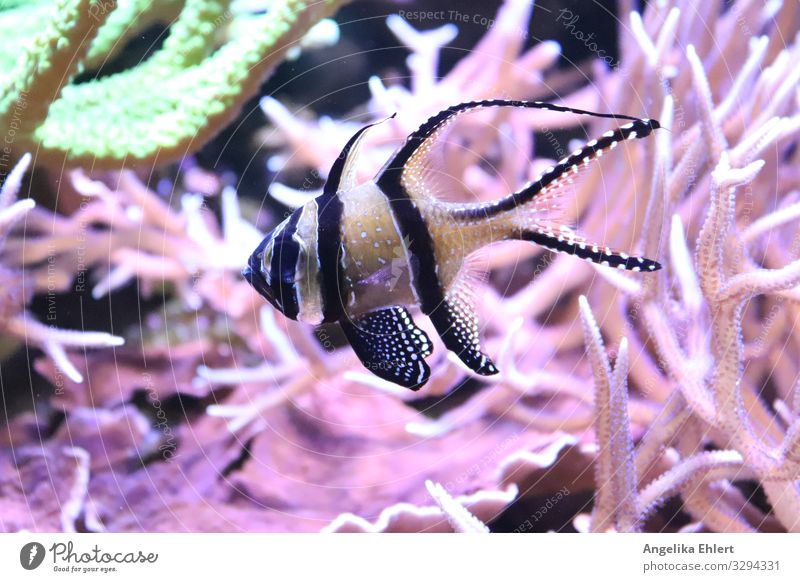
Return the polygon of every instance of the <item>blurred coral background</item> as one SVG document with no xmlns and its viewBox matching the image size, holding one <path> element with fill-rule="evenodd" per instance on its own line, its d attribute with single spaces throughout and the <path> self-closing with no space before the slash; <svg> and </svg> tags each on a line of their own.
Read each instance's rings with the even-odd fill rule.
<svg viewBox="0 0 800 582">
<path fill-rule="evenodd" d="M 16 0 L 0 10 L 2 41 L 0 249 L 0 531 L 233 531 L 763 532 L 800 531 L 800 147 L 800 5 L 795 0 L 559 2 L 422 2 L 180 1 Z M 358 171 L 369 180 L 406 136 L 430 116 L 455 103 L 486 98 L 543 100 L 583 109 L 659 119 L 665 129 L 607 152 L 571 189 L 565 206 L 579 231 L 592 240 L 659 260 L 665 267 L 652 277 L 613 271 L 523 243 L 499 243 L 478 259 L 488 275 L 474 286 L 484 345 L 502 372 L 490 378 L 474 376 L 443 348 L 426 318 L 417 319 L 435 342 L 432 380 L 417 393 L 388 384 L 364 370 L 336 327 L 316 329 L 286 319 L 263 301 L 239 275 L 251 251 L 288 211 L 317 195 L 343 144 L 363 124 L 398 114 L 368 134 Z M 495 200 L 513 191 L 583 143 L 614 127 L 614 121 L 505 107 L 463 116 L 449 136 L 442 161 L 448 199 Z"/>
</svg>

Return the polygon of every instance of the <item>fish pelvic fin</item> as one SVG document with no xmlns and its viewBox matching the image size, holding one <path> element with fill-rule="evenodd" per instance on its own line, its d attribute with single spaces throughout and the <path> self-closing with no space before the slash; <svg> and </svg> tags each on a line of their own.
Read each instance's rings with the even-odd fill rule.
<svg viewBox="0 0 800 582">
<path fill-rule="evenodd" d="M 415 391 L 424 385 L 430 377 L 431 371 L 425 360 L 433 351 L 433 345 L 425 332 L 417 327 L 407 309 L 401 306 L 392 306 L 367 313 L 355 319 L 344 318 L 340 323 L 346 337 L 365 368 L 382 379 Z"/>
</svg>

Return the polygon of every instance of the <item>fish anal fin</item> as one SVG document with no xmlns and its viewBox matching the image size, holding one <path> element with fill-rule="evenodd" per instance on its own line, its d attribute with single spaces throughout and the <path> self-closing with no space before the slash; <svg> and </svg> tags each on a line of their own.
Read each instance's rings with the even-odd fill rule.
<svg viewBox="0 0 800 582">
<path fill-rule="evenodd" d="M 449 292 L 444 300 L 428 315 L 447 349 L 456 354 L 467 367 L 477 374 L 486 376 L 497 374 L 499 371 L 490 358 L 481 349 L 479 332 L 478 319 L 471 302 L 471 298 L 463 287 Z"/>
<path fill-rule="evenodd" d="M 465 257 L 457 274 L 450 285 L 448 285 L 447 297 L 459 297 L 458 301 L 462 303 L 466 307 L 473 309 L 475 290 L 485 283 L 489 276 L 488 253 L 490 252 L 488 247 L 484 246 L 470 253 Z"/>
<path fill-rule="evenodd" d="M 346 337 L 365 368 L 385 380 L 416 391 L 428 381 L 431 371 L 424 359 L 433 352 L 433 345 L 425 332 L 416 326 L 408 310 L 401 306 L 393 306 L 370 312 L 352 320 L 347 319 L 340 322 Z"/>
</svg>

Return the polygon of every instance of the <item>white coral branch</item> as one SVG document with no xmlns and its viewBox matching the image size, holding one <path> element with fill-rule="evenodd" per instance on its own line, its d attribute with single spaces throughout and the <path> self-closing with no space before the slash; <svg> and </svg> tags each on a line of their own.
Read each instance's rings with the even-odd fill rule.
<svg viewBox="0 0 800 582">
<path fill-rule="evenodd" d="M 322 194 L 322 190 L 300 190 L 289 187 L 279 182 L 273 182 L 269 189 L 269 194 L 273 199 L 290 208 L 297 208 L 301 207 L 311 200 Z"/>
<path fill-rule="evenodd" d="M 75 474 L 75 481 L 69 492 L 69 498 L 62 504 L 60 518 L 63 532 L 76 533 L 76 523 L 83 513 L 89 492 L 90 468 L 90 455 L 85 449 L 78 447 L 63 447 L 62 452 L 74 459 L 76 463 Z"/>
<path fill-rule="evenodd" d="M 428 492 L 444 514 L 454 531 L 458 533 L 489 533 L 488 526 L 472 514 L 462 505 L 455 500 L 444 488 L 441 484 L 426 480 L 425 485 Z"/>
<path fill-rule="evenodd" d="M 595 377 L 596 438 L 598 449 L 595 476 L 597 492 L 595 505 L 592 517 L 592 531 L 604 531 L 613 527 L 621 531 L 633 531 L 637 529 L 635 477 L 632 452 L 633 448 L 628 411 L 627 386 L 628 358 L 627 340 L 623 338 L 620 347 L 616 366 L 612 374 L 598 326 L 585 297 L 581 296 L 578 302 L 590 361 Z"/>
<path fill-rule="evenodd" d="M 741 273 L 730 278 L 716 296 L 716 303 L 732 301 L 741 302 L 758 295 L 790 289 L 800 284 L 800 259 L 786 266 L 778 269 L 758 269 L 745 273 Z"/>
<path fill-rule="evenodd" d="M 35 202 L 32 198 L 15 202 L 8 207 L 0 210 L 0 236 L 2 236 L 3 232 L 11 226 L 27 213 L 35 207 Z"/>
<path fill-rule="evenodd" d="M 259 418 L 265 413 L 279 405 L 291 400 L 308 389 L 312 384 L 314 378 L 307 372 L 280 388 L 274 388 L 243 405 L 226 404 L 210 405 L 206 408 L 206 413 L 210 416 L 228 419 L 228 429 L 233 433 L 237 433 Z"/>
<path fill-rule="evenodd" d="M 629 532 L 638 531 L 640 526 L 636 506 L 637 501 L 636 480 L 633 453 L 633 441 L 628 410 L 628 389 L 627 380 L 629 359 L 627 338 L 623 337 L 619 347 L 617 358 L 611 380 L 610 402 L 611 442 L 612 458 L 614 465 L 612 477 L 616 505 L 615 512 L 618 531 Z"/>
<path fill-rule="evenodd" d="M 703 65 L 693 45 L 689 45 L 686 50 L 686 55 L 690 65 L 694 86 L 697 96 L 703 128 L 712 151 L 712 159 L 717 160 L 727 148 L 728 144 L 718 120 L 714 113 L 714 105 L 708 79 Z"/>
<path fill-rule="evenodd" d="M 643 517 L 647 516 L 662 502 L 671 496 L 676 494 L 687 484 L 713 470 L 723 468 L 729 470 L 733 476 L 740 478 L 748 474 L 744 467 L 742 455 L 738 451 L 728 450 L 700 453 L 682 460 L 678 464 L 645 487 L 641 492 L 638 499 L 638 514 Z"/>
<path fill-rule="evenodd" d="M 67 357 L 65 348 L 92 348 L 120 346 L 124 344 L 124 338 L 103 332 L 88 332 L 63 329 L 47 326 L 37 321 L 29 313 L 24 313 L 9 320 L 5 328 L 6 332 L 30 345 L 39 346 L 53 360 L 54 364 L 72 380 L 77 383 L 83 382 L 83 377 Z"/>
<path fill-rule="evenodd" d="M 773 229 L 778 228 L 800 218 L 800 202 L 796 202 L 759 218 L 742 231 L 742 240 L 746 243 L 751 243 L 759 237 Z"/>
<path fill-rule="evenodd" d="M 680 216 L 676 214 L 673 215 L 670 236 L 670 260 L 672 268 L 680 287 L 681 297 L 690 317 L 695 317 L 699 316 L 703 301 L 701 288 L 695 271 L 689 249 L 687 245 L 682 222 Z"/>
<path fill-rule="evenodd" d="M 29 152 L 22 156 L 9 173 L 5 181 L 0 189 L 0 211 L 8 208 L 17 198 L 22 185 L 22 180 L 30 165 L 32 158 Z"/>
</svg>

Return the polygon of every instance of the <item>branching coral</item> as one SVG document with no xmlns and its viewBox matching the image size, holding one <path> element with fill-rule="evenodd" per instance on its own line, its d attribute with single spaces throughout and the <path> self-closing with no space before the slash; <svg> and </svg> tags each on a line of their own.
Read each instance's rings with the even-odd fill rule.
<svg viewBox="0 0 800 582">
<path fill-rule="evenodd" d="M 169 162 L 196 150 L 234 118 L 242 104 L 255 94 L 264 78 L 283 58 L 286 53 L 318 20 L 330 14 L 341 2 L 312 2 L 285 0 L 270 3 L 267 13 L 258 17 L 230 12 L 228 1 L 188 0 L 182 3 L 122 2 L 118 9 L 113 1 L 61 0 L 47 5 L 37 1 L 0 15 L 0 29 L 3 17 L 15 22 L 22 18 L 36 18 L 39 29 L 29 43 L 18 40 L 12 51 L 24 50 L 7 75 L 0 94 L 0 123 L 17 151 L 37 151 L 37 162 L 56 164 L 67 163 L 98 167 L 149 162 Z M 152 56 L 130 70 L 77 84 L 71 83 L 76 74 L 97 63 L 121 46 L 127 33 L 173 13 L 182 4 L 162 46 Z M 217 49 L 216 41 L 224 25 L 234 27 L 239 33 Z"/>
<path fill-rule="evenodd" d="M 652 247 L 669 256 L 671 266 L 638 293 L 631 293 L 618 308 L 609 307 L 605 326 L 609 334 L 635 332 L 627 313 L 634 307 L 644 315 L 647 336 L 653 341 L 659 357 L 654 366 L 672 382 L 691 413 L 676 423 L 667 418 L 668 432 L 650 430 L 639 446 L 655 462 L 649 437 L 677 439 L 669 471 L 638 494 L 602 479 L 598 484 L 626 515 L 624 500 L 635 498 L 641 512 L 684 487 L 684 507 L 709 529 L 746 532 L 763 525 L 752 519 L 761 513 L 740 495 L 719 496 L 720 487 L 731 493 L 730 480 L 756 479 L 761 483 L 775 516 L 787 530 L 795 531 L 800 523 L 798 466 L 786 456 L 787 428 L 763 398 L 764 382 L 772 375 L 754 360 L 745 357 L 745 338 L 763 322 L 750 302 L 753 297 L 791 291 L 799 282 L 797 261 L 770 270 L 759 265 L 771 263 L 768 256 L 746 246 L 740 235 L 739 224 L 746 229 L 753 213 L 793 195 L 780 172 L 763 180 L 763 166 L 781 167 L 797 138 L 797 77 L 785 62 L 798 45 L 781 50 L 760 78 L 755 77 L 753 64 L 763 60 L 769 41 L 764 36 L 751 43 L 749 64 L 730 82 L 731 90 L 720 105 L 714 105 L 711 79 L 694 45 L 684 48 L 687 67 L 664 87 L 664 118 L 673 119 L 673 99 L 688 117 L 686 102 L 696 106 L 696 122 L 674 121 L 672 134 L 662 134 L 656 148 L 653 187 L 644 226 L 645 233 L 669 233 L 669 246 L 652 236 Z M 682 225 L 696 217 L 707 201 L 708 209 L 701 225 L 692 261 Z M 796 360 L 781 333 L 772 356 L 790 363 Z M 794 398 L 795 378 L 784 384 L 773 375 L 778 399 Z M 598 432 L 598 437 L 618 463 L 631 457 Z M 774 218 L 763 218 L 757 225 L 763 234 L 767 225 L 784 223 Z M 793 17 L 786 6 L 775 14 L 776 22 Z M 647 62 L 655 73 L 670 54 Z M 705 63 L 732 57 L 712 53 L 704 56 Z M 597 388 L 609 383 L 596 368 Z M 630 519 L 626 526 L 621 515 L 616 527 L 631 530 Z M 674 392 L 665 402 L 674 415 Z M 669 14 L 679 19 L 684 11 L 674 7 Z M 674 131 L 684 124 L 690 126 L 679 137 Z M 649 371 L 647 362 L 640 370 L 642 381 Z M 702 452 L 713 446 L 731 449 Z M 754 25 L 764 14 L 752 14 Z M 736 198 L 743 195 L 748 198 L 737 206 Z M 781 258 L 791 261 L 796 250 Z M 690 144 L 689 136 L 704 138 Z M 688 81 L 679 93 L 682 77 Z M 651 359 L 641 350 L 641 360 Z M 680 159 L 673 169 L 673 155 Z M 623 431 L 624 420 L 615 427 Z M 631 467 L 617 469 L 627 474 Z"/>
<path fill-rule="evenodd" d="M 489 528 L 466 509 L 451 496 L 447 492 L 441 484 L 425 481 L 426 488 L 442 511 L 447 517 L 450 524 L 457 533 L 489 533 Z"/>
<path fill-rule="evenodd" d="M 79 263 L 94 269 L 97 297 L 135 281 L 143 292 L 169 291 L 169 301 L 126 335 L 127 347 L 67 360 L 88 380 L 86 388 L 70 380 L 55 401 L 72 425 L 42 445 L 46 454 L 75 473 L 63 528 L 78 519 L 110 530 L 477 531 L 516 498 L 520 507 L 554 502 L 553 493 L 567 487 L 564 513 L 546 527 L 597 531 L 796 531 L 800 526 L 800 335 L 798 331 L 800 162 L 800 74 L 796 69 L 800 12 L 794 2 L 738 2 L 722 11 L 720 3 L 652 2 L 643 14 L 624 15 L 619 67 L 583 67 L 592 78 L 553 70 L 560 47 L 548 41 L 523 51 L 530 1 L 507 0 L 480 44 L 441 79 L 436 76 L 440 50 L 457 32 L 452 25 L 422 33 L 393 16 L 388 26 L 410 50 L 410 83 L 370 77 L 369 122 L 399 112 L 368 134 L 359 171 L 371 178 L 396 144 L 429 115 L 457 101 L 494 97 L 556 100 L 574 107 L 659 118 L 666 130 L 608 153 L 569 190 L 569 210 L 588 237 L 659 259 L 665 267 L 654 276 L 628 276 L 519 244 L 499 245 L 479 261 L 492 277 L 474 283 L 485 346 L 502 372 L 493 378 L 474 377 L 435 345 L 432 380 L 418 393 L 404 392 L 363 372 L 332 330 L 313 331 L 266 308 L 237 273 L 259 236 L 233 190 L 215 183 L 206 194 L 221 210 L 220 225 L 203 199 L 177 183 L 174 209 L 130 172 L 69 176 L 87 202 L 68 218 L 1 197 L 9 222 L 25 213 L 25 226 L 11 229 L 0 257 L 5 268 L 24 272 L 38 293 L 47 290 L 46 263 L 52 255 L 60 288 L 67 288 Z M 538 111 L 489 111 L 454 124 L 442 157 L 442 186 L 456 200 L 489 200 L 513 190 L 573 147 L 561 130 L 582 136 L 579 119 Z M 270 192 L 292 207 L 314 194 L 292 182 L 298 167 L 324 174 L 357 124 L 296 115 L 274 98 L 261 103 L 272 126 L 269 168 L 279 174 Z M 148 459 L 137 472 L 93 445 L 119 438 L 115 423 L 89 423 L 87 408 L 109 408 L 130 426 L 124 460 Z M 55 527 L 51 505 L 44 516 L 3 525 L 6 529 Z M 7 438 L 42 429 L 22 414 Z M 593 121 L 584 128 L 588 140 L 609 129 L 609 121 Z M 669 499 L 679 500 L 683 514 L 661 511 Z M 182 406 L 193 398 L 203 414 L 187 415 Z M 144 390 L 144 413 L 127 410 Z M 545 527 L 523 516 L 518 531 Z M 37 370 L 53 379 L 53 363 L 37 362 Z M 420 411 L 420 397 L 437 403 L 437 411 Z M 68 433 L 87 437 L 79 443 L 68 440 Z M 165 403 L 180 401 L 180 413 Z"/>
<path fill-rule="evenodd" d="M 591 525 L 592 531 L 639 531 L 644 518 L 655 509 L 658 503 L 688 487 L 697 488 L 704 479 L 741 478 L 752 477 L 744 470 L 742 456 L 735 450 L 698 453 L 677 462 L 673 456 L 670 469 L 638 491 L 637 482 L 642 480 L 643 475 L 637 473 L 637 468 L 646 468 L 656 459 L 654 453 L 687 422 L 688 416 L 677 414 L 666 423 L 660 417 L 643 437 L 635 454 L 630 429 L 627 388 L 628 361 L 628 342 L 624 336 L 621 340 L 613 373 L 610 368 L 599 329 L 585 297 L 580 298 L 581 317 L 595 379 L 596 401 L 596 436 L 598 443 L 598 456 L 595 463 L 597 491 Z"/>
<path fill-rule="evenodd" d="M 1 266 L 0 274 L 6 282 L 0 310 L 0 333 L 41 349 L 49 356 L 62 372 L 75 382 L 80 383 L 84 378 L 67 357 L 67 349 L 120 346 L 124 343 L 123 338 L 100 332 L 92 332 L 65 330 L 43 325 L 24 309 L 34 291 L 26 287 L 24 275 Z M 7 229 L 35 209 L 35 202 L 31 199 L 16 201 L 21 186 L 23 175 L 28 168 L 31 158 L 27 153 L 9 174 L 0 191 L 0 258 L 7 251 L 6 246 Z M 45 276 L 42 280 L 46 291 L 49 278 Z"/>
</svg>

